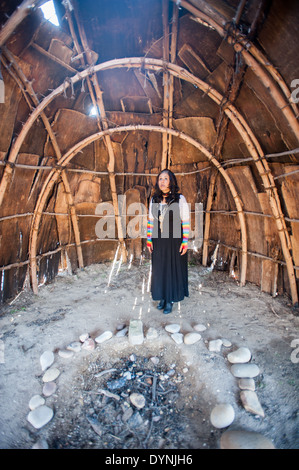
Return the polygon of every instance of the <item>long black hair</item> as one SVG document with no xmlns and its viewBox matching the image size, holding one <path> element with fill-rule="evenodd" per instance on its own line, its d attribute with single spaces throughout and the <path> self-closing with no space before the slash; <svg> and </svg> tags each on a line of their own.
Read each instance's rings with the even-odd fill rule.
<svg viewBox="0 0 299 470">
<path fill-rule="evenodd" d="M 159 178 L 162 173 L 166 172 L 169 176 L 170 183 L 169 186 L 170 191 L 166 199 L 167 204 L 169 204 L 173 202 L 178 202 L 180 197 L 179 187 L 178 186 L 176 177 L 174 173 L 168 169 L 164 169 L 158 174 L 156 182 L 154 189 L 153 198 L 153 202 L 155 203 L 159 203 L 161 202 L 163 198 L 163 194 L 159 187 Z"/>
</svg>

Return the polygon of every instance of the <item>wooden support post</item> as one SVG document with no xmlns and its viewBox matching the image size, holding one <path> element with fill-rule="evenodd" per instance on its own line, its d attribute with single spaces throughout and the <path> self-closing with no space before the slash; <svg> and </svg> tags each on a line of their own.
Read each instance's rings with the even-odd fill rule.
<svg viewBox="0 0 299 470">
<path fill-rule="evenodd" d="M 169 62 L 169 24 L 168 20 L 169 10 L 169 0 L 162 0 L 163 2 L 162 8 L 163 30 L 163 58 L 165 62 Z M 169 102 L 170 88 L 169 75 L 166 69 L 163 73 L 163 125 L 166 129 L 169 124 Z M 168 147 L 168 137 L 167 133 L 162 135 L 162 151 L 161 170 L 162 170 L 168 167 L 169 160 Z"/>
<path fill-rule="evenodd" d="M 178 28 L 178 6 L 175 4 L 173 4 L 173 9 L 172 24 L 171 35 L 170 58 L 170 63 L 175 63 L 176 59 L 177 48 Z M 174 76 L 170 73 L 169 94 L 169 103 L 168 126 L 169 128 L 173 128 L 173 116 L 174 94 Z M 172 148 L 172 135 L 168 133 L 168 166 L 172 165 L 171 164 Z"/>
</svg>

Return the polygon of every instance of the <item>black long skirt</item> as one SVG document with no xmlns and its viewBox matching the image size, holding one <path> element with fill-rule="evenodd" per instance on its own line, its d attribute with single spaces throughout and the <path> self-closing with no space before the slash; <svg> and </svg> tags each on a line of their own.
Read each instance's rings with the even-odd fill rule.
<svg viewBox="0 0 299 470">
<path fill-rule="evenodd" d="M 179 251 L 182 242 L 182 238 L 174 238 L 170 232 L 169 238 L 161 238 L 160 223 L 156 222 L 159 224 L 158 229 L 158 238 L 153 238 L 152 267 L 151 288 L 152 300 L 164 300 L 167 302 L 178 302 L 189 296 L 188 283 L 188 254 L 182 255 Z"/>
</svg>

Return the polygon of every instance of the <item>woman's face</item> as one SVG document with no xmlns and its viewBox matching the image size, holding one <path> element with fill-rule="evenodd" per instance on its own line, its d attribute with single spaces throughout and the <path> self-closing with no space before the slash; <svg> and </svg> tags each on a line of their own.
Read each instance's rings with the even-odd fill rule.
<svg viewBox="0 0 299 470">
<path fill-rule="evenodd" d="M 168 173 L 164 172 L 160 174 L 158 181 L 159 188 L 162 192 L 166 192 L 169 190 L 170 180 Z"/>
</svg>

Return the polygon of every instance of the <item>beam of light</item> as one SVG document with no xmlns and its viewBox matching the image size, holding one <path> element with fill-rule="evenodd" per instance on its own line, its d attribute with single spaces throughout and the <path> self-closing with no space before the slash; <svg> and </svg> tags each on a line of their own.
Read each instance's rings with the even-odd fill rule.
<svg viewBox="0 0 299 470">
<path fill-rule="evenodd" d="M 137 306 L 137 300 L 138 300 L 136 296 L 135 299 L 134 304 L 132 310 L 135 310 L 136 304 Z"/>
<path fill-rule="evenodd" d="M 150 267 L 148 279 L 147 288 L 147 292 L 150 292 L 151 278 L 152 269 L 152 265 L 150 262 Z"/>
<path fill-rule="evenodd" d="M 139 312 L 139 320 L 141 320 L 142 316 L 142 312 L 143 308 L 141 305 Z"/>
<path fill-rule="evenodd" d="M 118 268 L 116 273 L 116 277 L 118 275 L 122 262 L 122 253 L 119 261 L 119 263 Z"/>
<path fill-rule="evenodd" d="M 131 268 L 133 257 L 133 252 L 130 257 L 128 269 L 132 269 Z"/>
<path fill-rule="evenodd" d="M 177 309 L 178 307 L 178 312 L 180 320 L 181 320 L 180 324 L 182 324 L 182 315 L 181 306 L 181 302 L 178 302 L 178 306 Z"/>
<path fill-rule="evenodd" d="M 142 288 L 142 301 L 144 301 L 144 297 L 145 287 L 145 278 L 143 275 Z"/>
<path fill-rule="evenodd" d="M 117 246 L 119 247 L 117 247 L 113 262 L 111 270 L 109 275 L 107 287 L 105 291 L 106 294 L 107 292 L 107 288 L 109 287 L 111 280 L 113 272 L 116 262 L 120 245 Z"/>
<path fill-rule="evenodd" d="M 3 291 L 4 285 L 4 276 L 5 272 L 3 269 L 1 272 L 1 291 Z"/>
<path fill-rule="evenodd" d="M 49 0 L 49 1 L 45 3 L 41 6 L 40 7 L 46 20 L 50 21 L 50 22 L 56 26 L 59 26 L 59 22 L 56 14 L 55 7 L 53 3 L 53 0 Z"/>
<path fill-rule="evenodd" d="M 45 275 L 43 275 L 43 279 L 39 285 L 38 283 L 38 287 L 40 287 L 44 285 L 47 281 L 47 276 Z"/>
</svg>

